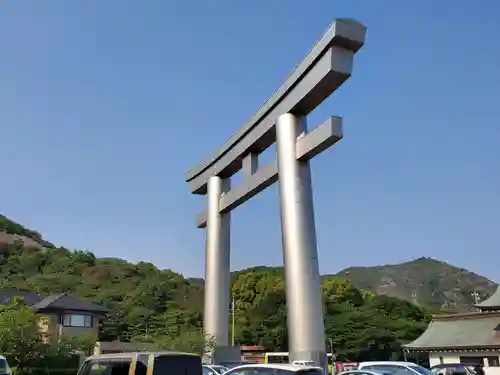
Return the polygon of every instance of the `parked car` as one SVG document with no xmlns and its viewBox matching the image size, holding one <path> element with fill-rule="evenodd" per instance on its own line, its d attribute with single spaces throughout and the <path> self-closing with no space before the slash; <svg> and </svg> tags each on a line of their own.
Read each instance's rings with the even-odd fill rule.
<svg viewBox="0 0 500 375">
<path fill-rule="evenodd" d="M 390 372 L 396 375 L 435 375 L 433 372 L 426 368 L 414 363 L 410 362 L 388 361 L 372 361 L 368 362 L 361 362 L 358 366 L 358 370 L 364 369 L 369 370 L 375 370 L 383 372 Z"/>
<path fill-rule="evenodd" d="M 297 361 L 293 361 L 292 363 L 293 365 L 310 366 L 315 366 L 315 363 L 312 361 L 307 361 L 299 360 Z"/>
<path fill-rule="evenodd" d="M 323 370 L 319 367 L 315 366 L 311 366 L 287 364 L 253 364 L 249 365 L 244 365 L 235 367 L 231 369 L 223 375 L 324 375 Z"/>
<path fill-rule="evenodd" d="M 435 374 L 448 375 L 476 375 L 475 368 L 478 364 L 467 363 L 448 363 L 436 365 L 431 367 L 431 371 Z M 484 366 L 480 365 L 479 366 L 483 367 Z"/>
<path fill-rule="evenodd" d="M 235 362 L 221 362 L 220 365 L 229 369 L 244 365 L 250 365 L 257 364 L 253 362 L 237 361 Z"/>
<path fill-rule="evenodd" d="M 228 367 L 220 365 L 203 365 L 203 375 L 221 375 L 228 371 L 229 369 Z"/>
<path fill-rule="evenodd" d="M 345 372 L 355 370 L 358 368 L 359 363 L 357 362 L 340 362 L 336 361 L 335 363 L 334 361 L 334 373 L 338 374 L 342 372 Z"/>
<path fill-rule="evenodd" d="M 338 375 L 394 375 L 394 373 L 389 371 L 372 370 L 370 369 L 359 370 L 355 369 L 356 370 L 350 370 L 339 373 Z"/>
<path fill-rule="evenodd" d="M 0 355 L 0 375 L 11 375 L 12 373 L 6 358 L 4 356 Z"/>
<path fill-rule="evenodd" d="M 132 352 L 130 353 L 120 353 L 91 356 L 85 359 L 79 370 L 77 375 L 105 374 L 122 375 L 159 375 L 163 374 L 176 375 L 198 375 L 202 374 L 201 356 L 193 354 L 174 352 Z"/>
</svg>

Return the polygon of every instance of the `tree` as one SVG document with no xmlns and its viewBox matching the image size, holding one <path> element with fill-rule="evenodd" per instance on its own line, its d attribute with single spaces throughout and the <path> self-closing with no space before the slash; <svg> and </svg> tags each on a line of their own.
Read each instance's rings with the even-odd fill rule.
<svg viewBox="0 0 500 375">
<path fill-rule="evenodd" d="M 351 282 L 344 278 L 336 276 L 328 276 L 322 280 L 323 300 L 325 306 L 345 303 L 354 306 L 361 306 L 364 302 L 364 297 L 360 290 L 354 286 Z"/>
<path fill-rule="evenodd" d="M 165 334 L 154 337 L 153 341 L 159 350 L 160 349 L 192 353 L 196 353 L 202 355 L 207 352 L 210 352 L 215 346 L 214 340 L 209 336 L 204 334 L 203 330 L 199 329 L 190 329 L 184 331 L 177 335 Z"/>
<path fill-rule="evenodd" d="M 11 303 L 4 306 L 0 306 L 0 352 L 8 358 L 12 366 L 16 367 L 18 372 L 22 373 L 27 369 L 32 366 L 42 357 L 43 349 L 43 338 L 38 328 L 35 312 L 33 309 L 25 305 L 21 299 L 15 298 Z"/>
<path fill-rule="evenodd" d="M 0 352 L 9 359 L 10 365 L 16 369 L 16 374 L 35 373 L 39 370 L 52 368 L 76 370 L 78 363 L 78 350 L 87 353 L 95 343 L 95 337 L 86 334 L 82 334 L 67 338 L 63 338 L 60 342 L 50 343 L 49 337 L 40 332 L 35 310 L 25 304 L 22 299 L 15 298 L 11 303 L 0 307 Z"/>
</svg>

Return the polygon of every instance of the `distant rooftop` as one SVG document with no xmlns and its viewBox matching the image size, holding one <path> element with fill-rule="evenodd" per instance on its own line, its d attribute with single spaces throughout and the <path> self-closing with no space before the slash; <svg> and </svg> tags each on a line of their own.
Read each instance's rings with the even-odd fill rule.
<svg viewBox="0 0 500 375">
<path fill-rule="evenodd" d="M 14 288 L 0 288 L 0 304 L 6 304 L 12 301 L 16 297 L 21 297 L 26 304 L 40 311 L 45 310 L 69 310 L 90 312 L 99 313 L 105 313 L 109 311 L 107 309 L 84 299 L 80 299 L 64 293 L 52 295 L 46 297 L 42 296 L 35 292 L 31 291 L 22 290 Z"/>
<path fill-rule="evenodd" d="M 480 303 L 476 305 L 474 305 L 482 311 L 500 310 L 500 285 L 493 294 L 487 299 Z"/>
<path fill-rule="evenodd" d="M 93 303 L 84 299 L 79 299 L 65 293 L 61 293 L 63 294 L 51 295 L 36 303 L 33 307 L 38 310 L 56 309 L 57 310 L 72 310 L 92 312 L 99 312 L 104 313 L 108 312 L 108 309 Z"/>
<path fill-rule="evenodd" d="M 0 288 L 0 305 L 4 305 L 9 303 L 16 297 L 21 297 L 27 305 L 31 306 L 41 301 L 44 297 L 35 292 L 31 291 L 24 290 L 11 287 L 5 288 Z"/>
<path fill-rule="evenodd" d="M 476 312 L 474 313 L 462 313 L 456 314 L 436 315 L 424 333 L 414 341 L 403 346 L 409 349 L 414 350 L 449 349 L 484 348 L 485 349 L 500 348 L 500 314 L 496 312 L 486 312 L 484 313 Z"/>
</svg>

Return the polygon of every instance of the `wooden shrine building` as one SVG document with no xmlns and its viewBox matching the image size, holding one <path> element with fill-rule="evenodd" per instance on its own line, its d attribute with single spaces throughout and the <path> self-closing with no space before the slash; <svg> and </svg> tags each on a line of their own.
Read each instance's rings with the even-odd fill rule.
<svg viewBox="0 0 500 375">
<path fill-rule="evenodd" d="M 435 315 L 427 329 L 418 339 L 404 346 L 407 350 L 416 354 L 425 353 L 429 355 L 430 366 L 446 363 L 471 363 L 484 365 L 485 375 L 500 375 L 500 286 L 495 293 L 487 299 L 475 306 L 479 310 L 475 312 Z"/>
</svg>

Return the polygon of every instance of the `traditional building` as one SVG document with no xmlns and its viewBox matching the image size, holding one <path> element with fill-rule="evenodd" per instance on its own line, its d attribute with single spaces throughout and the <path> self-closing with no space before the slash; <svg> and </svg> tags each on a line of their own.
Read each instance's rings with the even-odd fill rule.
<svg viewBox="0 0 500 375">
<path fill-rule="evenodd" d="M 479 310 L 476 312 L 434 315 L 432 320 L 427 329 L 419 338 L 405 346 L 407 350 L 417 354 L 424 353 L 429 355 L 430 366 L 446 363 L 464 363 L 484 365 L 485 375 L 500 375 L 500 286 L 491 297 L 475 306 Z"/>
</svg>

